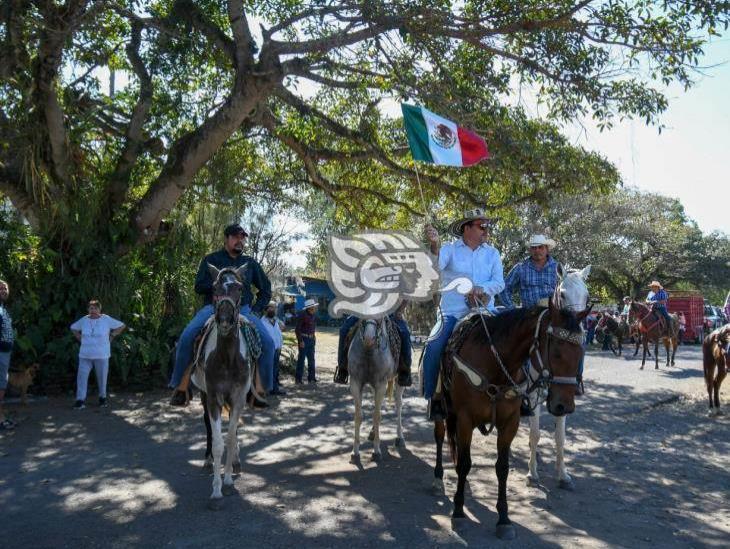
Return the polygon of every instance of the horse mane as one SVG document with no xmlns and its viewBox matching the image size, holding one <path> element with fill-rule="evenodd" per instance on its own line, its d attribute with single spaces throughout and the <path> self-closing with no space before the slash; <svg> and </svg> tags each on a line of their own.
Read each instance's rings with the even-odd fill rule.
<svg viewBox="0 0 730 549">
<path fill-rule="evenodd" d="M 517 308 L 503 311 L 493 316 L 487 316 L 483 317 L 486 323 L 493 341 L 495 344 L 507 338 L 517 324 L 530 321 L 537 318 L 547 307 L 533 307 L 531 308 Z M 575 314 L 571 311 L 567 309 L 560 309 L 561 327 L 566 329 L 572 333 L 579 333 L 581 329 L 580 324 Z M 481 333 L 486 339 L 486 334 L 482 331 Z M 472 322 L 477 322 L 477 320 L 472 320 Z"/>
</svg>

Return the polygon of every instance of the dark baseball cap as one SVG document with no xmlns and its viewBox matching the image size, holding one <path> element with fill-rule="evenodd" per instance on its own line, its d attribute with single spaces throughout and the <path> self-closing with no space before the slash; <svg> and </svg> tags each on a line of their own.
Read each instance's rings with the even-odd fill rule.
<svg viewBox="0 0 730 549">
<path fill-rule="evenodd" d="M 248 233 L 242 228 L 240 224 L 236 223 L 227 226 L 224 230 L 224 236 L 227 237 L 233 235 L 244 234 L 242 235 L 248 237 Z"/>
</svg>

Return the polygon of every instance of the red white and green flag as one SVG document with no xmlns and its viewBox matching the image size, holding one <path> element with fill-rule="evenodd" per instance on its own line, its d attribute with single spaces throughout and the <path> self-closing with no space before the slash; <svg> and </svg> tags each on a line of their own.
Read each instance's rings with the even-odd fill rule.
<svg viewBox="0 0 730 549">
<path fill-rule="evenodd" d="M 420 106 L 416 106 L 403 103 L 401 106 L 410 149 L 414 159 L 434 164 L 461 167 L 470 166 L 490 157 L 485 140 L 475 133 Z"/>
</svg>

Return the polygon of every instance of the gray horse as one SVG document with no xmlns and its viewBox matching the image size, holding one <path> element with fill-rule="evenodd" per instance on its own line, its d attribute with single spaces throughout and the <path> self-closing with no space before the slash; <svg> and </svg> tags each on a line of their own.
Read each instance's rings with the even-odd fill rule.
<svg viewBox="0 0 730 549">
<path fill-rule="evenodd" d="M 391 350 L 388 328 L 391 321 L 386 317 L 377 320 L 373 319 L 361 320 L 358 325 L 354 336 L 349 346 L 348 357 L 350 380 L 350 389 L 355 405 L 354 428 L 354 440 L 351 461 L 356 464 L 360 458 L 360 428 L 362 421 L 362 397 L 364 388 L 367 383 L 374 389 L 373 427 L 369 438 L 373 441 L 373 461 L 381 460 L 380 437 L 381 406 L 387 391 L 392 390 L 397 371 L 397 365 Z M 397 431 L 396 446 L 404 444 L 401 419 L 402 400 L 404 387 L 397 386 L 395 393 L 397 420 Z"/>
<path fill-rule="evenodd" d="M 237 269 L 227 268 L 220 270 L 209 264 L 208 267 L 214 281 L 215 310 L 210 331 L 202 344 L 191 379 L 197 388 L 202 391 L 201 398 L 203 403 L 209 448 L 212 440 L 213 475 L 213 489 L 209 505 L 210 509 L 221 509 L 223 494 L 230 495 L 234 492 L 232 473 L 235 468 L 240 471 L 240 463 L 237 427 L 252 381 L 251 357 L 242 333 L 239 314 L 241 295 L 246 265 Z M 224 446 L 222 432 L 222 410 L 225 405 L 229 410 L 229 415 L 224 476 L 221 483 L 220 467 Z"/>
</svg>

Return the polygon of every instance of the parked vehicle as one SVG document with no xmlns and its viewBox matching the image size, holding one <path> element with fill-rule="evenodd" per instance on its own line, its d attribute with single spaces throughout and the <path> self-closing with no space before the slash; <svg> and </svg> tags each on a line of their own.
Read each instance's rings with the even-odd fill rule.
<svg viewBox="0 0 730 549">
<path fill-rule="evenodd" d="M 715 329 L 724 325 L 724 316 L 718 307 L 710 305 L 704 305 L 704 326 L 706 332 L 710 332 Z"/>
</svg>

